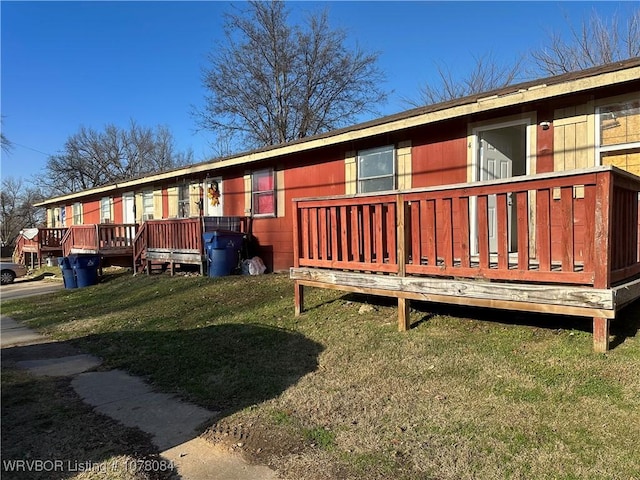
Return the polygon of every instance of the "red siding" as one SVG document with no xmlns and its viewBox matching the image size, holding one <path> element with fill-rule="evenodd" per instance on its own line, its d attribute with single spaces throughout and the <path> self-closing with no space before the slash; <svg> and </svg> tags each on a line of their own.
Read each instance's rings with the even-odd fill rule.
<svg viewBox="0 0 640 480">
<path fill-rule="evenodd" d="M 100 200 L 92 201 L 83 203 L 83 224 L 96 224 L 100 223 Z"/>
<path fill-rule="evenodd" d="M 307 158 L 291 158 L 287 160 L 287 167 L 284 171 L 284 185 L 275 185 L 279 189 L 285 188 L 284 204 L 276 206 L 284 215 L 276 218 L 270 217 L 253 218 L 252 231 L 259 244 L 259 254 L 270 271 L 286 270 L 293 265 L 292 218 L 292 199 L 301 197 L 335 195 L 345 194 L 345 177 L 344 152 L 335 151 L 330 154 L 333 159 L 325 162 L 303 165 Z M 244 171 L 237 171 L 224 177 L 224 214 L 230 216 L 245 216 L 245 196 Z M 263 164 L 255 169 L 265 168 Z M 281 194 L 278 200 L 282 200 Z"/>
<path fill-rule="evenodd" d="M 169 217 L 169 206 L 168 189 L 165 185 L 161 190 L 162 200 L 162 218 L 165 219 Z"/>
<path fill-rule="evenodd" d="M 459 132 L 453 139 L 440 139 L 436 141 L 420 143 L 415 142 L 412 151 L 412 187 L 417 188 L 467 182 L 467 144 L 466 133 Z"/>
<path fill-rule="evenodd" d="M 122 199 L 122 197 L 120 194 L 113 197 L 113 212 L 114 216 L 113 221 L 114 223 L 119 224 L 123 223 Z"/>
<path fill-rule="evenodd" d="M 225 177 L 223 187 L 223 200 L 224 216 L 245 216 L 245 205 L 244 182 L 243 174 L 239 174 L 229 178 Z"/>
<path fill-rule="evenodd" d="M 553 112 L 547 112 L 544 110 L 539 110 L 537 113 L 541 122 L 549 122 L 549 126 L 546 130 L 540 125 L 537 126 L 537 140 L 536 173 L 554 172 L 554 161 L 553 157 L 554 153 L 554 139 L 553 141 L 554 129 L 552 120 L 553 118 Z"/>
<path fill-rule="evenodd" d="M 298 161 L 291 159 L 284 173 L 284 185 L 277 185 L 278 189 L 285 188 L 284 205 L 277 206 L 280 212 L 284 211 L 284 216 L 276 218 L 256 218 L 253 222 L 253 233 L 260 245 L 259 253 L 269 270 L 285 270 L 293 265 L 292 216 L 292 200 L 296 198 L 313 196 L 340 195 L 345 193 L 345 176 L 344 153 L 336 153 L 332 156 L 337 159 L 305 166 L 302 159 Z"/>
</svg>

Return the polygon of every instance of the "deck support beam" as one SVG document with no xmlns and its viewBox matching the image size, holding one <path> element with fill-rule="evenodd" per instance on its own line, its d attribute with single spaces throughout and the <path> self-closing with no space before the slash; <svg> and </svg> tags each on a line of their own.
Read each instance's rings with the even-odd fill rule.
<svg viewBox="0 0 640 480">
<path fill-rule="evenodd" d="M 296 317 L 300 316 L 304 308 L 304 285 L 299 281 L 295 281 L 294 289 L 295 303 L 295 315 Z"/>
<path fill-rule="evenodd" d="M 398 331 L 403 332 L 409 330 L 410 326 L 410 300 L 402 297 L 398 297 Z"/>
<path fill-rule="evenodd" d="M 610 319 L 601 317 L 593 317 L 593 348 L 596 353 L 606 353 L 609 349 L 609 335 Z"/>
</svg>

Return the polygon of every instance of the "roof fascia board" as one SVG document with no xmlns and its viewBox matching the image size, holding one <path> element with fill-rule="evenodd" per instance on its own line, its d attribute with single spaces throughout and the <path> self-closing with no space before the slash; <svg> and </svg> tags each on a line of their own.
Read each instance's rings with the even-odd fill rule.
<svg viewBox="0 0 640 480">
<path fill-rule="evenodd" d="M 537 84 L 530 87 L 500 96 L 493 95 L 464 104 L 420 114 L 396 120 L 347 131 L 342 131 L 333 135 L 285 145 L 264 151 L 252 152 L 224 160 L 204 163 L 94 189 L 54 198 L 38 204 L 35 206 L 44 206 L 91 195 L 165 181 L 180 176 L 188 176 L 206 171 L 211 172 L 226 168 L 248 164 L 281 156 L 352 141 L 420 126 L 436 122 L 541 100 L 584 91 L 603 86 L 613 86 L 640 78 L 640 66 L 599 74 L 551 85 Z"/>
</svg>

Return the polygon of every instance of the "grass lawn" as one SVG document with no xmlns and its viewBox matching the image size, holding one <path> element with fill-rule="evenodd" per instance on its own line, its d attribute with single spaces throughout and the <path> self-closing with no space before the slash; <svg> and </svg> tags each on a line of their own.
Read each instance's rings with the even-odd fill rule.
<svg viewBox="0 0 640 480">
<path fill-rule="evenodd" d="M 640 302 L 628 307 L 612 325 L 613 349 L 607 354 L 593 354 L 589 320 L 417 304 L 412 312 L 413 329 L 402 334 L 396 331 L 396 306 L 383 299 L 310 289 L 305 292 L 306 311 L 299 319 L 293 316 L 293 283 L 284 275 L 212 279 L 203 277 L 113 275 L 96 287 L 62 291 L 44 298 L 3 302 L 2 313 L 103 358 L 108 368 L 121 368 L 144 377 L 164 391 L 173 392 L 206 408 L 221 411 L 220 419 L 204 434 L 212 440 L 227 442 L 247 455 L 276 469 L 285 479 L 329 479 L 627 479 L 640 477 Z M 365 301 L 374 308 L 360 310 Z"/>
</svg>

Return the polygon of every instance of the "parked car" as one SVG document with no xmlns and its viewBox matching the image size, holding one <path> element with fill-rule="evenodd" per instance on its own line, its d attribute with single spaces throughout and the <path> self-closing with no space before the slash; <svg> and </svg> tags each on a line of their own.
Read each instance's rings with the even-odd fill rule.
<svg viewBox="0 0 640 480">
<path fill-rule="evenodd" d="M 11 283 L 17 278 L 25 276 L 27 273 L 27 267 L 22 264 L 10 262 L 0 262 L 0 283 L 3 285 Z"/>
</svg>

